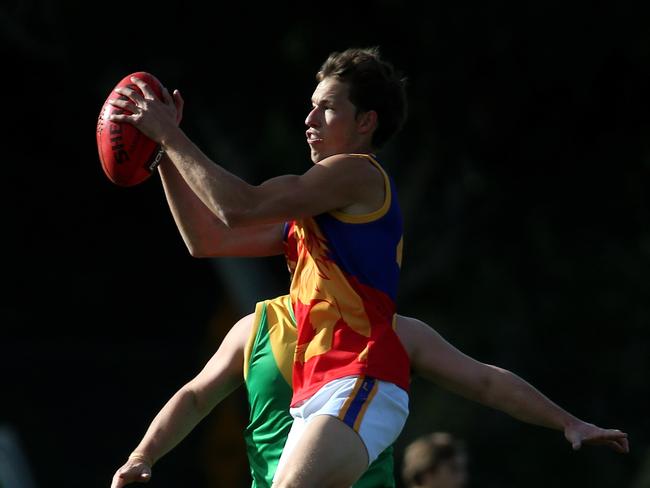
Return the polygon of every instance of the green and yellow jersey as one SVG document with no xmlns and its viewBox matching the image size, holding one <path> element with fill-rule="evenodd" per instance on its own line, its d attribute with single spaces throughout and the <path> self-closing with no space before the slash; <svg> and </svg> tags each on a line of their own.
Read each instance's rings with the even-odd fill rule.
<svg viewBox="0 0 650 488">
<path fill-rule="evenodd" d="M 256 306 L 254 323 L 245 349 L 244 362 L 244 375 L 250 409 L 249 422 L 245 430 L 245 438 L 252 479 L 252 488 L 270 488 L 274 474 L 293 420 L 289 412 L 292 395 L 292 369 L 297 338 L 296 323 L 291 306 L 289 294 L 275 299 L 259 302 Z M 390 447 L 383 452 L 359 481 L 355 483 L 354 488 L 386 488 L 395 486 L 393 458 L 393 448 Z"/>
</svg>

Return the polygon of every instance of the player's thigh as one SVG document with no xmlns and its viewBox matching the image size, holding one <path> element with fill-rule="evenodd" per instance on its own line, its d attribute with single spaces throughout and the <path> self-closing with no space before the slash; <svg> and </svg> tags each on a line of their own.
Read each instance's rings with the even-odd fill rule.
<svg viewBox="0 0 650 488">
<path fill-rule="evenodd" d="M 361 476 L 368 466 L 368 457 L 366 447 L 357 433 L 338 418 L 328 415 L 317 415 L 306 425 L 303 433 L 284 464 L 280 469 L 273 484 L 273 488 L 309 488 L 313 487 L 326 488 L 348 488 Z"/>
</svg>

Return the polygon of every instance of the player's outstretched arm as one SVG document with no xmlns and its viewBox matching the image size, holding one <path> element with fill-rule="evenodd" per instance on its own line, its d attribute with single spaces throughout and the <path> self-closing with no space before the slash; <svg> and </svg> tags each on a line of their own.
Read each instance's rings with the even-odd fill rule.
<svg viewBox="0 0 650 488">
<path fill-rule="evenodd" d="M 580 420 L 559 406 L 526 381 L 508 370 L 479 362 L 461 352 L 446 341 L 434 330 L 426 324 L 416 319 L 398 316 L 397 321 L 397 332 L 410 356 L 413 367 L 417 373 L 447 389 L 469 399 L 502 411 L 521 421 L 562 431 L 575 450 L 583 444 L 605 445 L 619 452 L 629 452 L 627 434 L 615 429 L 604 429 Z"/>
<path fill-rule="evenodd" d="M 151 469 L 155 462 L 181 442 L 208 413 L 243 382 L 243 365 L 244 351 L 252 326 L 254 314 L 250 314 L 236 323 L 228 333 L 217 351 L 198 375 L 177 391 L 154 418 L 141 441 L 122 467 L 117 470 L 113 477 L 111 488 L 120 488 L 132 482 L 148 482 L 151 476 Z"/>
</svg>

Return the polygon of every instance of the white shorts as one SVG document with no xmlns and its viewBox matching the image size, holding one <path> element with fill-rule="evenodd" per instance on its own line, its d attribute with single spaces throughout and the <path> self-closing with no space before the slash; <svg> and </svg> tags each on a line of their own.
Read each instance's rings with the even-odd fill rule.
<svg viewBox="0 0 650 488">
<path fill-rule="evenodd" d="M 407 392 L 394 384 L 369 377 L 352 376 L 331 381 L 318 390 L 314 395 L 290 411 L 294 420 L 279 462 L 276 472 L 283 466 L 311 419 L 319 415 L 329 415 L 340 419 L 359 434 L 367 450 L 369 466 L 381 452 L 394 443 L 404 426 L 409 413 Z"/>
</svg>

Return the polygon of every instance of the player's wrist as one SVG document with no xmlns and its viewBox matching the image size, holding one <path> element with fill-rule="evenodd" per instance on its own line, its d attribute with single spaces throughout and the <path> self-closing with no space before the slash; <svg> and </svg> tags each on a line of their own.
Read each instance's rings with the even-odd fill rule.
<svg viewBox="0 0 650 488">
<path fill-rule="evenodd" d="M 174 129 L 170 131 L 162 137 L 160 141 L 160 145 L 165 151 L 169 150 L 173 150 L 182 151 L 183 145 L 187 143 L 187 138 L 183 130 L 179 127 L 174 127 Z"/>
<path fill-rule="evenodd" d="M 576 430 L 580 425 L 584 423 L 584 422 L 574 416 L 569 414 L 564 417 L 561 421 L 561 427 L 564 432 L 567 432 L 572 430 Z"/>
<path fill-rule="evenodd" d="M 135 460 L 140 461 L 146 464 L 150 467 L 152 467 L 154 463 L 154 461 L 152 457 L 148 455 L 141 451 L 134 451 L 129 455 L 128 459 L 131 460 Z"/>
</svg>

